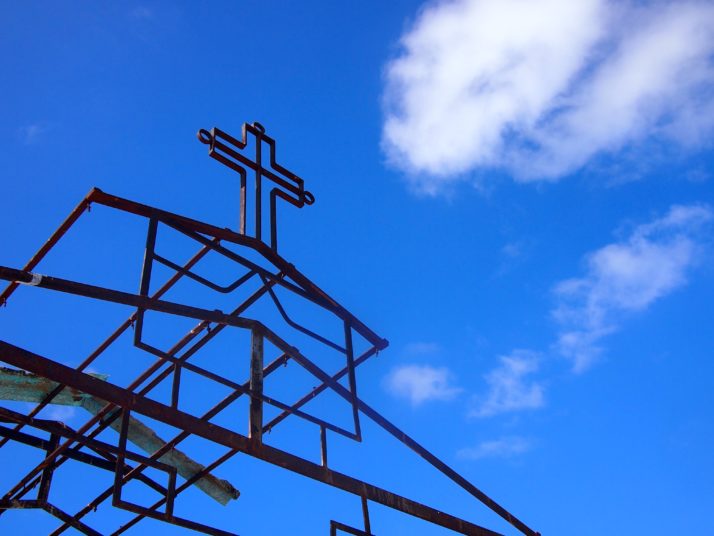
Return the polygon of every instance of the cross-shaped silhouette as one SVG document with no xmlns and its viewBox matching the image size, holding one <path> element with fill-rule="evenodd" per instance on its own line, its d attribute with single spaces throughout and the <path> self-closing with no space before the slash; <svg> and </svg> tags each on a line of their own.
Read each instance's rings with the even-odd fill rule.
<svg viewBox="0 0 714 536">
<path fill-rule="evenodd" d="M 262 186 L 263 178 L 272 181 L 275 185 L 270 191 L 270 247 L 277 252 L 277 225 L 276 202 L 278 197 L 299 208 L 314 203 L 314 196 L 304 189 L 304 181 L 299 177 L 276 162 L 275 140 L 265 133 L 265 128 L 259 123 L 255 122 L 252 124 L 244 123 L 240 140 L 216 128 L 210 130 L 200 129 L 197 135 L 200 142 L 209 145 L 209 155 L 240 174 L 240 212 L 239 233 L 247 235 L 247 197 L 246 186 L 248 170 L 253 170 L 255 179 L 254 204 L 254 237 L 262 242 Z M 255 154 L 253 159 L 245 155 L 244 151 L 249 143 L 249 135 L 252 135 Z M 269 162 L 264 163 L 263 146 L 264 142 L 269 147 Z"/>
</svg>

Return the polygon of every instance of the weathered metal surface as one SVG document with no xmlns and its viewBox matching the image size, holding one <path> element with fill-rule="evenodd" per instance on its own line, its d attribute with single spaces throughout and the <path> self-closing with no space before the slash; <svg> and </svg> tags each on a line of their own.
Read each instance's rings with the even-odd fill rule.
<svg viewBox="0 0 714 536">
<path fill-rule="evenodd" d="M 61 384 L 46 378 L 17 370 L 0 367 L 0 400 L 24 401 L 39 403 Z M 128 440 L 148 454 L 152 454 L 162 448 L 167 443 L 151 429 L 136 418 L 131 417 L 129 421 Z M 52 400 L 52 404 L 81 407 L 93 415 L 98 415 L 108 403 L 88 394 L 65 386 Z M 240 492 L 227 481 L 209 474 L 195 482 L 196 487 L 224 506 L 231 500 L 239 498 Z M 182 478 L 189 479 L 203 470 L 204 466 L 189 457 L 178 449 L 171 449 L 160 457 L 159 461 L 175 467 Z M 120 432 L 120 423 L 114 419 L 109 426 L 116 431 Z M 92 372 L 91 376 L 106 381 L 108 377 Z"/>
<path fill-rule="evenodd" d="M 0 395 L 40 403 L 26 415 L 0 408 L 0 421 L 14 423 L 14 428 L 0 426 L 0 449 L 9 441 L 47 452 L 45 456 L 0 498 L 0 514 L 11 508 L 42 508 L 61 521 L 53 536 L 72 528 L 86 534 L 97 534 L 86 519 L 105 500 L 136 515 L 113 533 L 119 535 L 149 517 L 208 534 L 227 536 L 230 532 L 177 516 L 176 496 L 195 484 L 218 500 L 237 497 L 238 491 L 210 473 L 240 452 L 355 495 L 360 501 L 364 526 L 360 530 L 332 520 L 329 532 L 372 536 L 369 502 L 378 503 L 462 534 L 497 535 L 489 529 L 349 476 L 328 466 L 328 432 L 362 441 L 361 416 L 367 417 L 527 536 L 538 534 L 359 398 L 356 369 L 389 344 L 277 253 L 277 198 L 299 208 L 314 201 L 301 178 L 276 162 L 275 142 L 258 123 L 244 126 L 240 140 L 218 129 L 199 131 L 199 140 L 209 146 L 209 155 L 240 174 L 240 217 L 237 231 L 225 229 L 93 189 L 22 270 L 0 266 L 0 278 L 11 282 L 0 296 L 0 303 L 8 301 L 20 283 L 131 307 L 131 315 L 74 369 L 6 342 L 0 342 L 0 360 L 32 373 L 37 384 L 24 393 L 0 381 Z M 92 204 L 138 216 L 148 223 L 138 294 L 36 273 L 36 266 Z M 113 483 L 72 516 L 50 501 L 53 475 L 69 459 L 114 473 Z M 87 369 L 133 327 L 132 346 L 156 360 L 123 388 L 88 374 Z M 251 345 L 246 350 L 249 366 L 238 379 L 218 374 L 202 361 L 200 367 L 192 358 L 221 333 L 233 329 L 250 331 Z M 286 326 L 344 360 L 345 368 L 329 373 L 259 318 L 248 314 L 260 300 L 270 300 Z M 288 417 L 299 418 L 319 428 L 319 464 L 271 446 L 267 434 Z M 251 283 L 254 289 L 228 312 L 167 300 L 163 296 L 182 278 L 230 298 Z M 317 386 L 290 404 L 264 393 L 263 379 L 292 361 L 317 379 Z M 333 340 L 289 315 L 275 289 L 318 306 L 341 322 L 342 333 Z M 147 337 L 144 319 L 146 313 L 175 315 L 196 320 L 197 324 L 168 348 L 156 347 Z M 229 391 L 217 404 L 199 414 L 183 408 L 184 376 L 189 372 Z M 352 430 L 307 413 L 302 407 L 328 389 L 339 395 L 351 412 Z M 197 253 L 182 265 L 156 252 L 160 229 L 180 234 L 198 245 Z M 50 403 L 81 405 L 93 415 L 77 430 L 35 416 Z M 184 455 L 176 447 L 192 435 L 229 449 L 205 467 Z M 235 266 L 239 275 L 230 284 L 219 284 L 196 272 L 194 267 L 207 255 L 218 256 Z M 247 435 L 210 421 L 243 396 L 249 396 Z M 124 485 L 134 479 L 161 495 L 149 507 L 129 502 L 122 493 Z M 180 430 L 175 436 L 165 441 L 134 417 L 135 412 Z M 266 180 L 272 184 L 268 204 L 269 245 L 263 241 L 263 187 Z M 155 262 L 172 271 L 172 275 L 152 294 Z M 167 405 L 149 397 L 162 382 L 170 387 L 170 401 Z M 109 427 L 119 433 L 118 445 L 108 445 L 96 437 Z M 162 485 L 143 472 L 151 467 L 167 474 L 168 485 Z M 264 423 L 264 405 L 276 407 L 281 413 Z M 266 348 L 281 354 L 264 366 Z M 128 450 L 128 442 L 140 446 L 149 457 Z M 48 440 L 22 430 L 29 427 L 49 436 Z M 34 488 L 38 490 L 36 499 L 26 498 Z M 253 179 L 254 190 L 248 192 L 248 177 Z M 357 338 L 361 354 L 355 354 Z M 250 215 L 248 199 L 253 201 Z"/>
</svg>

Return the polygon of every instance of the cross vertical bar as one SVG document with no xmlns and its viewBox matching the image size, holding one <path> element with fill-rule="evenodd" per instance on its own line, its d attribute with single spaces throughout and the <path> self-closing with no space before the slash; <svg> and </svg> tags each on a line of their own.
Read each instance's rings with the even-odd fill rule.
<svg viewBox="0 0 714 536">
<path fill-rule="evenodd" d="M 246 172 L 243 168 L 239 168 L 240 178 L 240 184 L 239 209 L 240 213 L 239 226 L 239 234 L 244 235 L 246 234 L 246 189 Z"/>
<path fill-rule="evenodd" d="M 255 161 L 256 165 L 255 172 L 255 238 L 260 241 L 262 238 L 262 174 L 263 170 L 262 163 L 262 135 L 264 131 L 261 126 L 260 128 L 256 127 L 255 141 L 256 145 L 256 157 Z"/>
</svg>

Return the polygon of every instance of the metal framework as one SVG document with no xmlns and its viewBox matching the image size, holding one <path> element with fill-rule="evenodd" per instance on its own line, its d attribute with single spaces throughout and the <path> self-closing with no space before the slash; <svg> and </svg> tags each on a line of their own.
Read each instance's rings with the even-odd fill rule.
<svg viewBox="0 0 714 536">
<path fill-rule="evenodd" d="M 120 535 L 148 517 L 211 535 L 234 534 L 182 516 L 175 509 L 176 497 L 193 485 L 223 505 L 241 495 L 233 485 L 212 474 L 239 452 L 344 491 L 360 498 L 364 525 L 358 529 L 332 519 L 329 533 L 373 536 L 369 513 L 369 503 L 377 503 L 465 535 L 497 535 L 494 531 L 339 472 L 328 464 L 328 434 L 337 434 L 356 441 L 362 441 L 361 418 L 367 417 L 525 535 L 538 534 L 371 407 L 357 393 L 356 368 L 389 344 L 277 253 L 277 199 L 299 208 L 315 201 L 300 178 L 276 162 L 275 142 L 258 123 L 244 125 L 240 140 L 216 128 L 198 131 L 198 140 L 209 146 L 209 155 L 240 174 L 240 219 L 236 232 L 92 189 L 22 269 L 0 266 L 0 278 L 10 283 L 0 295 L 0 304 L 5 305 L 21 284 L 127 306 L 130 312 L 127 318 L 74 368 L 53 356 L 45 356 L 0 340 L 0 360 L 13 368 L 0 367 L 0 399 L 36 403 L 27 413 L 0 406 L 0 450 L 10 442 L 43 452 L 43 458 L 13 485 L 0 497 L 0 515 L 11 509 L 41 509 L 60 520 L 53 536 L 71 528 L 85 534 L 101 534 L 91 526 L 91 515 L 105 500 L 135 516 L 112 532 Z M 138 294 L 37 273 L 34 269 L 91 206 L 101 206 L 143 219 L 146 223 L 146 241 Z M 114 474 L 107 488 L 74 513 L 64 511 L 50 500 L 53 475 L 69 460 Z M 319 429 L 319 464 L 269 444 L 265 435 L 288 418 L 299 419 Z M 90 372 L 100 357 L 126 341 L 152 359 L 151 365 L 123 386 L 111 382 L 104 376 Z M 240 367 L 226 376 L 197 357 L 207 345 L 229 329 L 250 334 L 250 345 L 242 349 L 249 365 L 242 375 Z M 276 398 L 264 389 L 264 380 L 289 363 L 294 363 L 316 380 L 318 385 L 290 403 Z M 192 284 L 238 300 L 228 313 L 166 299 L 179 282 Z M 337 340 L 295 321 L 281 295 L 306 302 L 326 313 L 340 325 Z M 174 343 L 164 347 L 151 341 L 146 315 L 173 315 L 193 320 L 197 323 Z M 198 412 L 189 407 L 184 378 L 189 373 L 229 392 L 207 411 Z M 308 412 L 305 406 L 328 389 L 343 400 L 352 424 L 346 427 Z M 175 233 L 195 243 L 195 254 L 182 264 L 159 253 L 159 231 Z M 177 448 L 192 435 L 226 448 L 225 453 L 204 466 Z M 91 414 L 78 429 L 37 415 L 50 404 L 78 406 Z M 291 344 L 284 333 L 299 335 L 344 362 L 334 373 Z M 211 254 L 234 266 L 234 280 L 222 285 L 199 274 L 196 266 Z M 216 422 L 216 418 L 244 396 L 249 398 L 247 435 Z M 160 495 L 152 505 L 142 505 L 127 499 L 123 489 L 133 481 Z M 282 333 L 252 314 L 258 302 L 272 304 L 283 322 Z M 141 420 L 149 419 L 180 431 L 166 441 Z M 269 244 L 263 241 L 263 205 L 269 210 Z M 158 264 L 172 275 L 157 285 Z M 273 184 L 266 201 L 262 189 L 265 180 Z M 254 190 L 248 193 L 248 175 L 254 175 Z M 114 430 L 115 443 L 107 442 L 107 430 Z M 162 388 L 170 393 L 163 402 L 157 394 Z M 157 480 L 156 474 L 164 474 L 165 485 Z M 268 406 L 275 416 L 265 417 Z M 251 196 L 253 217 L 248 215 Z"/>
</svg>

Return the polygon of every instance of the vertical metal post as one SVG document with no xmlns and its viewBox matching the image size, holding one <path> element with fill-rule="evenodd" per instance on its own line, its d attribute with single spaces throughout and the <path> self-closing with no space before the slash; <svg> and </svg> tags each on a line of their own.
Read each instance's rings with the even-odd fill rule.
<svg viewBox="0 0 714 536">
<path fill-rule="evenodd" d="M 239 227 L 239 233 L 244 236 L 246 232 L 246 213 L 247 209 L 246 204 L 246 171 L 240 167 L 240 185 L 239 208 L 240 212 Z"/>
<path fill-rule="evenodd" d="M 276 195 L 277 189 L 272 189 L 270 195 L 270 246 L 272 250 L 277 252 L 278 243 L 277 242 L 277 212 Z"/>
<path fill-rule="evenodd" d="M 353 347 L 351 324 L 346 320 L 344 324 L 345 340 L 345 346 L 347 361 L 349 386 L 352 397 L 352 408 L 355 433 L 357 441 L 361 441 L 361 428 L 359 418 L 359 410 L 357 400 L 358 400 L 355 370 L 354 356 Z"/>
<path fill-rule="evenodd" d="M 372 535 L 369 515 L 368 502 L 365 497 L 361 497 L 362 507 L 364 526 L 364 530 L 368 535 Z"/>
<path fill-rule="evenodd" d="M 120 430 L 116 463 L 112 504 L 117 507 L 121 502 L 121 491 L 123 484 L 123 477 L 126 451 L 127 445 L 128 431 L 130 419 L 130 411 L 123 407 L 120 411 L 122 412 L 122 418 Z"/>
<path fill-rule="evenodd" d="M 251 398 L 249 412 L 249 437 L 259 443 L 262 443 L 263 424 L 263 403 L 262 399 L 263 385 L 264 338 L 262 333 L 255 329 L 251 330 L 251 353 L 250 376 L 250 394 Z"/>
<path fill-rule="evenodd" d="M 171 408 L 178 409 L 181 375 L 182 368 L 179 362 L 175 362 L 173 366 L 173 377 L 171 397 Z"/>
<path fill-rule="evenodd" d="M 153 263 L 158 224 L 157 218 L 153 215 L 149 221 L 141 279 L 139 293 L 142 296 L 148 296 L 150 286 L 150 282 Z M 134 338 L 135 345 L 141 340 L 143 328 L 144 309 L 139 308 L 137 311 Z"/>
<path fill-rule="evenodd" d="M 327 449 L 326 430 L 325 426 L 320 426 L 320 431 L 321 453 L 321 465 L 327 469 L 328 463 Z"/>
<path fill-rule="evenodd" d="M 262 135 L 264 131 L 262 125 L 254 125 L 257 131 L 255 135 L 256 151 L 255 164 L 256 162 L 255 177 L 255 238 L 260 241 L 262 238 Z"/>
<path fill-rule="evenodd" d="M 44 505 L 48 500 L 51 482 L 54 470 L 54 462 L 45 467 L 42 473 L 37 500 Z M 47 451 L 48 454 L 55 451 L 57 449 L 59 442 L 59 436 L 56 434 L 51 434 L 50 441 Z"/>
</svg>

